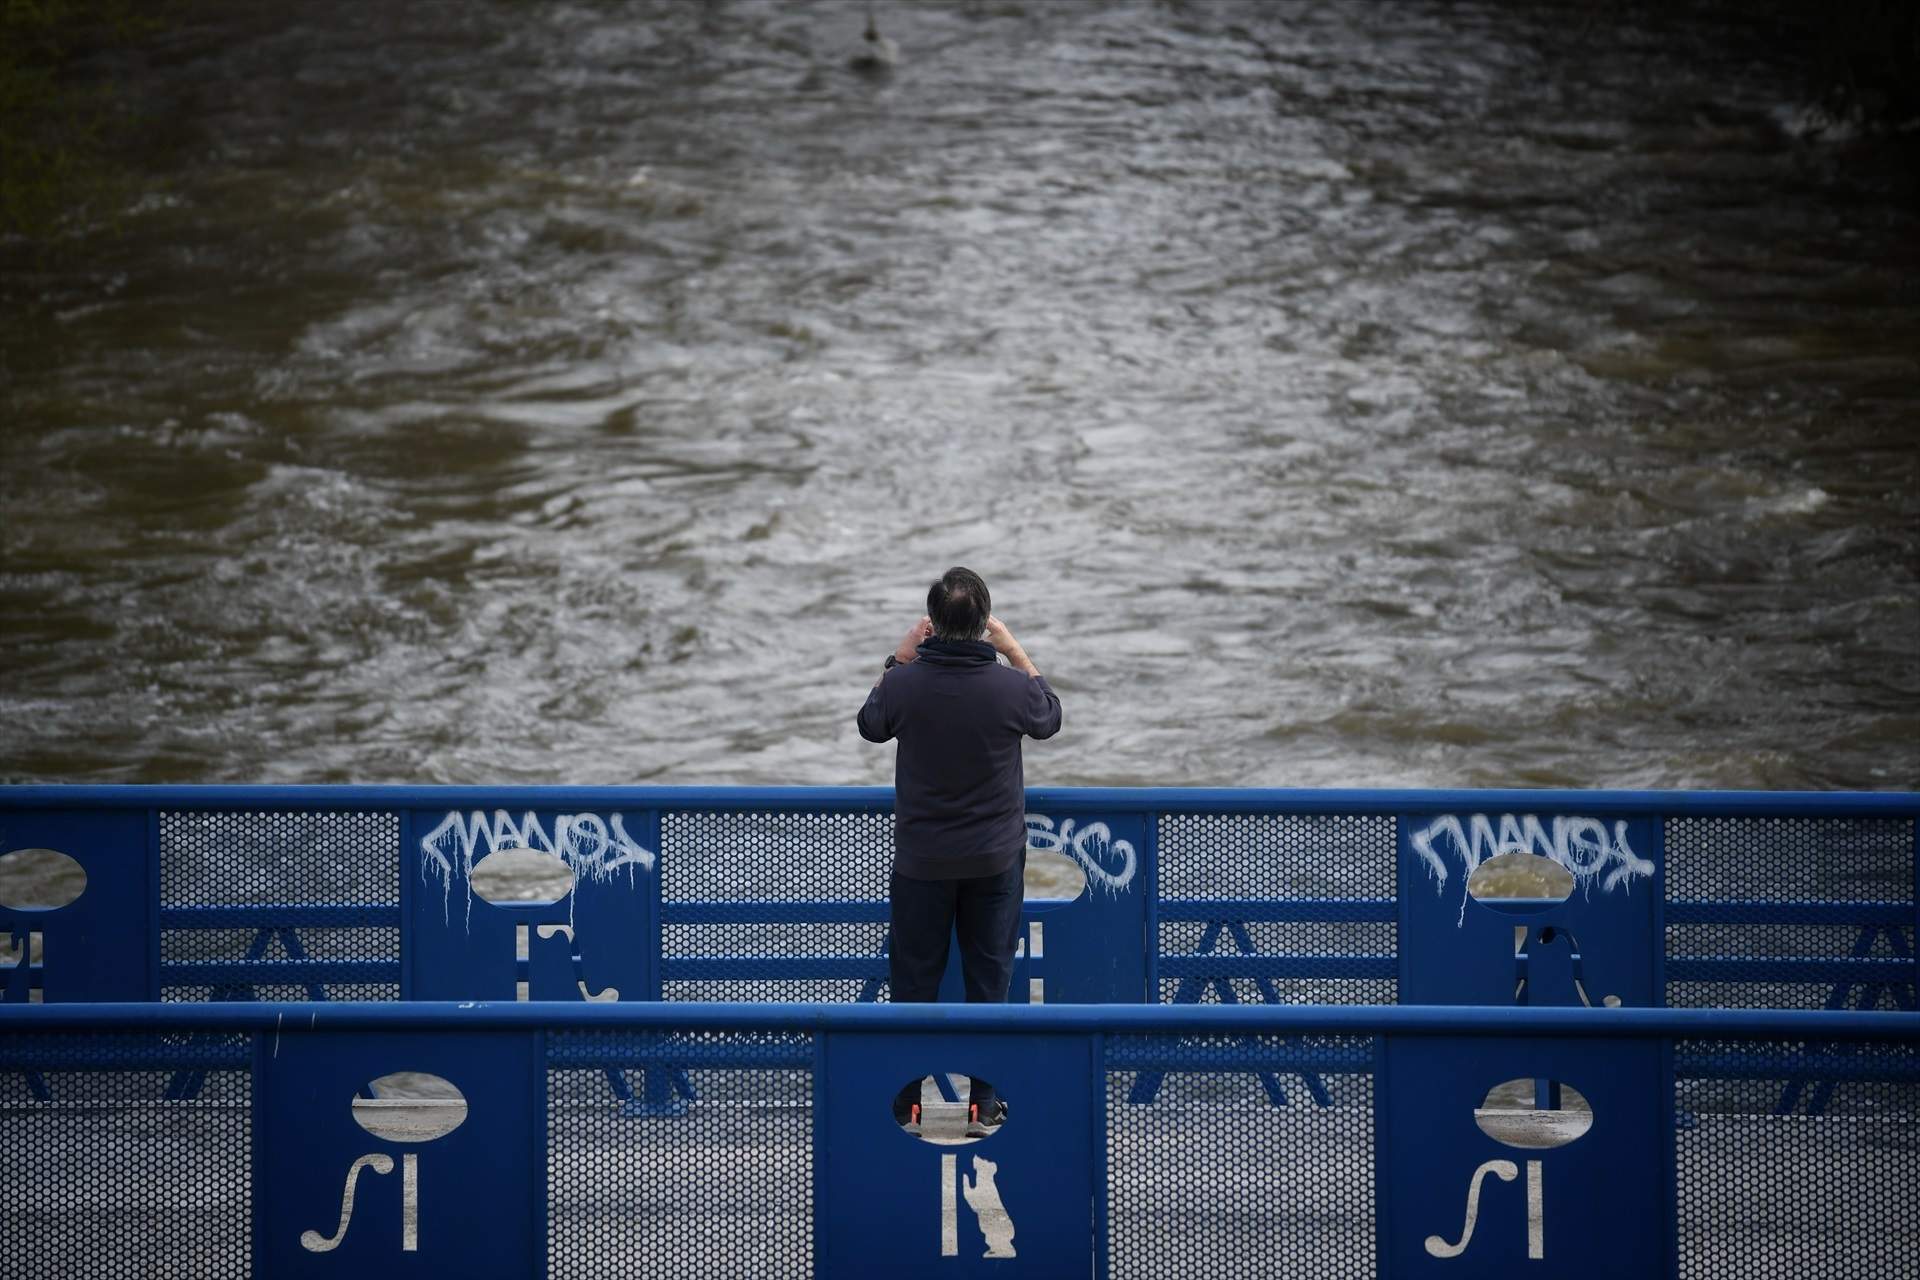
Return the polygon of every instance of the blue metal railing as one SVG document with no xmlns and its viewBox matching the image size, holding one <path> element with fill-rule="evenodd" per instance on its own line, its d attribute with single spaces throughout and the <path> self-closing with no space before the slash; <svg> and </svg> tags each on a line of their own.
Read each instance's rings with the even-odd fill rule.
<svg viewBox="0 0 1920 1280">
<path fill-rule="evenodd" d="M 1148 1006 L 1013 1007 L 622 1003 L 252 1003 L 0 1008 L 0 1114 L 17 1178 L 0 1213 L 10 1258 L 33 1274 L 231 1274 L 330 1275 L 377 1266 L 383 1275 L 984 1274 L 1413 1276 L 1504 1273 L 1535 1260 L 1566 1277 L 1805 1271 L 1900 1277 L 1913 1268 L 1911 1206 L 1920 1188 L 1920 1020 L 1901 1012 Z M 1002 1130 L 974 1145 L 928 1143 L 900 1131 L 887 1109 L 895 1086 L 932 1068 L 987 1073 L 1014 1108 Z M 1546 1115 L 1488 1106 L 1490 1086 L 1537 1072 L 1569 1087 L 1585 1109 Z M 431 1074 L 458 1094 L 385 1103 L 413 1125 L 380 1128 L 367 1084 L 401 1070 Z M 644 1096 L 650 1075 L 679 1074 L 688 1092 L 669 1107 L 620 1106 L 599 1085 L 611 1071 Z M 1832 1091 L 1820 1129 L 1761 1105 L 1784 1080 Z M 134 1237 L 94 1227 L 137 1186 L 152 1215 Z M 229 1272 L 190 1265 L 199 1238 L 245 1243 Z M 197 1102 L 162 1097 L 160 1072 L 203 1071 L 209 1092 Z M 1147 1073 L 1163 1079 L 1156 1098 L 1137 1099 L 1133 1085 Z M 16 1082 L 34 1074 L 52 1097 L 27 1099 Z M 1285 1102 L 1274 1105 L 1261 1079 L 1284 1081 Z"/>
<path fill-rule="evenodd" d="M 1013 998 L 1055 1002 L 1482 1003 L 1505 1001 L 1529 973 L 1530 1003 L 1704 1004 L 1914 1008 L 1918 795 L 1545 791 L 1264 791 L 1036 788 L 1029 792 L 1029 850 L 1070 856 L 1091 883 L 1073 902 L 1032 903 Z M 0 854 L 38 845 L 70 854 L 87 870 L 87 893 L 57 912 L 0 909 L 0 931 L 54 959 L 10 967 L 0 991 L 9 1000 L 328 998 L 508 998 L 522 982 L 536 998 L 615 988 L 623 999 L 878 998 L 885 982 L 885 892 L 891 791 L 878 788 L 24 787 L 0 789 Z M 1467 872 L 1505 846 L 1541 851 L 1579 874 L 1578 891 L 1525 920 L 1578 941 L 1563 947 L 1503 942 L 1515 919 L 1464 895 Z M 469 871 L 508 843 L 549 849 L 575 867 L 576 889 L 553 907 L 495 906 L 472 897 Z M 515 956 L 515 928 L 548 929 Z"/>
<path fill-rule="evenodd" d="M 329 1275 L 349 1266 L 395 1275 L 872 1274 L 911 1272 L 1347 1275 L 1491 1274 L 1547 1258 L 1559 1274 L 1920 1274 L 1906 1210 L 1920 1193 L 1914 953 L 1920 795 L 1032 789 L 1028 849 L 1071 858 L 1089 883 L 1073 901 L 1029 902 L 1013 996 L 1054 1008 L 872 1007 L 884 987 L 891 792 L 880 788 L 0 788 L 0 857 L 52 848 L 81 864 L 86 891 L 55 911 L 0 905 L 14 964 L 0 967 L 0 1139 L 28 1174 L 0 1214 L 0 1238 L 29 1274 Z M 991 1079 L 1015 1105 L 1008 1128 L 977 1146 L 934 1146 L 900 1132 L 885 1105 L 905 1080 L 952 1071 Z M 473 867 L 513 845 L 546 850 L 570 865 L 575 888 L 559 903 L 494 905 L 472 895 Z M 1509 847 L 1544 854 L 1576 876 L 1568 900 L 1480 902 L 1463 891 L 1472 868 Z M 456 1084 L 464 1101 L 388 1102 L 374 1083 L 399 1070 Z M 534 1212 L 485 1215 L 471 1230 L 472 1206 L 505 1202 Z M 375 1131 L 397 1110 L 415 1132 Z M 785 1004 L 796 992 L 849 1004 Z"/>
</svg>

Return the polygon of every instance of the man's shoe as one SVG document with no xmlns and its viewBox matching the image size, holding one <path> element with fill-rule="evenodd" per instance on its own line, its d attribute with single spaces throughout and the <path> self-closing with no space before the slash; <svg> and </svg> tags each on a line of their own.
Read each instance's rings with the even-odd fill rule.
<svg viewBox="0 0 1920 1280">
<path fill-rule="evenodd" d="M 1004 1123 L 1008 1113 L 1008 1106 L 1004 1100 L 996 1097 L 984 1103 L 975 1102 L 970 1104 L 966 1135 L 970 1137 L 983 1137 L 991 1135 Z"/>
</svg>

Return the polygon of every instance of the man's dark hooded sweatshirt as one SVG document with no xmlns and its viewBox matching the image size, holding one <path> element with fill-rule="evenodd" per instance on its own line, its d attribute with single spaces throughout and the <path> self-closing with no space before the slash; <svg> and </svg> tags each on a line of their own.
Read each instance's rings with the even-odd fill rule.
<svg viewBox="0 0 1920 1280">
<path fill-rule="evenodd" d="M 1046 739 L 1061 729 L 1062 706 L 1045 679 L 996 664 L 994 649 L 988 642 L 928 640 L 918 646 L 916 660 L 890 668 L 871 692 L 856 720 L 863 738 L 880 744 L 897 737 L 895 824 L 896 869 L 905 876 L 931 880 L 969 878 L 1003 873 L 1026 846 L 1021 736 Z"/>
</svg>

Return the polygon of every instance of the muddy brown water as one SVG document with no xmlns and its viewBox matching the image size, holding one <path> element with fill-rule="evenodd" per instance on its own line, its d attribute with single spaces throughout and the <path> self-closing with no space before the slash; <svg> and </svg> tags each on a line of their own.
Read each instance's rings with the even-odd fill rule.
<svg viewBox="0 0 1920 1280">
<path fill-rule="evenodd" d="M 122 70 L 135 102 L 162 125 L 136 161 L 137 198 L 48 257 L 0 244 L 0 781 L 886 783 L 892 752 L 859 741 L 852 715 L 935 572 L 968 563 L 1065 700 L 1065 732 L 1027 751 L 1031 783 L 1909 788 L 1920 784 L 1919 238 L 1910 192 L 1871 144 L 1813 129 L 1792 55 L 1733 5 L 1614 7 L 1579 19 L 1555 4 L 955 3 L 874 6 L 904 60 L 880 80 L 848 71 L 863 3 L 321 5 L 200 4 Z"/>
</svg>

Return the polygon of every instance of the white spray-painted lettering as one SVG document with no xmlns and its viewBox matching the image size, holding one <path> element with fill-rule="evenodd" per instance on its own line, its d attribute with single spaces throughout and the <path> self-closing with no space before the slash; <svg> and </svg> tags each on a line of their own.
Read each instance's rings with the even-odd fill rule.
<svg viewBox="0 0 1920 1280">
<path fill-rule="evenodd" d="M 1114 838 L 1105 822 L 1093 822 L 1077 829 L 1074 818 L 1063 819 L 1057 828 L 1049 816 L 1028 813 L 1026 817 L 1028 851 L 1067 854 L 1080 863 L 1091 882 L 1110 892 L 1127 891 L 1137 870 L 1137 856 L 1130 841 Z M 1109 863 L 1117 861 L 1117 866 L 1110 869 Z"/>
<path fill-rule="evenodd" d="M 1424 861 L 1440 893 L 1449 877 L 1448 862 L 1440 850 L 1447 844 L 1463 865 L 1460 922 L 1464 921 L 1467 880 L 1484 859 L 1508 852 L 1536 853 L 1557 862 L 1572 874 L 1583 893 L 1588 895 L 1597 880 L 1603 893 L 1624 886 L 1630 890 L 1633 879 L 1654 874 L 1654 862 L 1636 855 L 1628 843 L 1626 821 L 1616 821 L 1610 834 L 1601 819 L 1583 816 L 1555 816 L 1549 826 L 1534 814 L 1501 814 L 1497 821 L 1484 814 L 1471 814 L 1464 823 L 1456 814 L 1438 817 L 1411 836 L 1411 845 Z"/>
<path fill-rule="evenodd" d="M 421 877 L 437 876 L 442 882 L 444 919 L 456 862 L 467 887 L 467 917 L 470 926 L 472 896 L 471 875 L 475 863 L 493 852 L 524 848 L 550 854 L 563 860 L 577 877 L 606 883 L 624 868 L 631 884 L 635 868 L 651 873 L 656 863 L 656 855 L 629 838 L 618 812 L 605 819 L 594 813 L 557 815 L 551 837 L 535 813 L 528 811 L 516 825 L 506 810 L 495 810 L 490 819 L 484 811 L 474 810 L 463 819 L 459 811 L 451 811 L 421 842 Z"/>
</svg>

